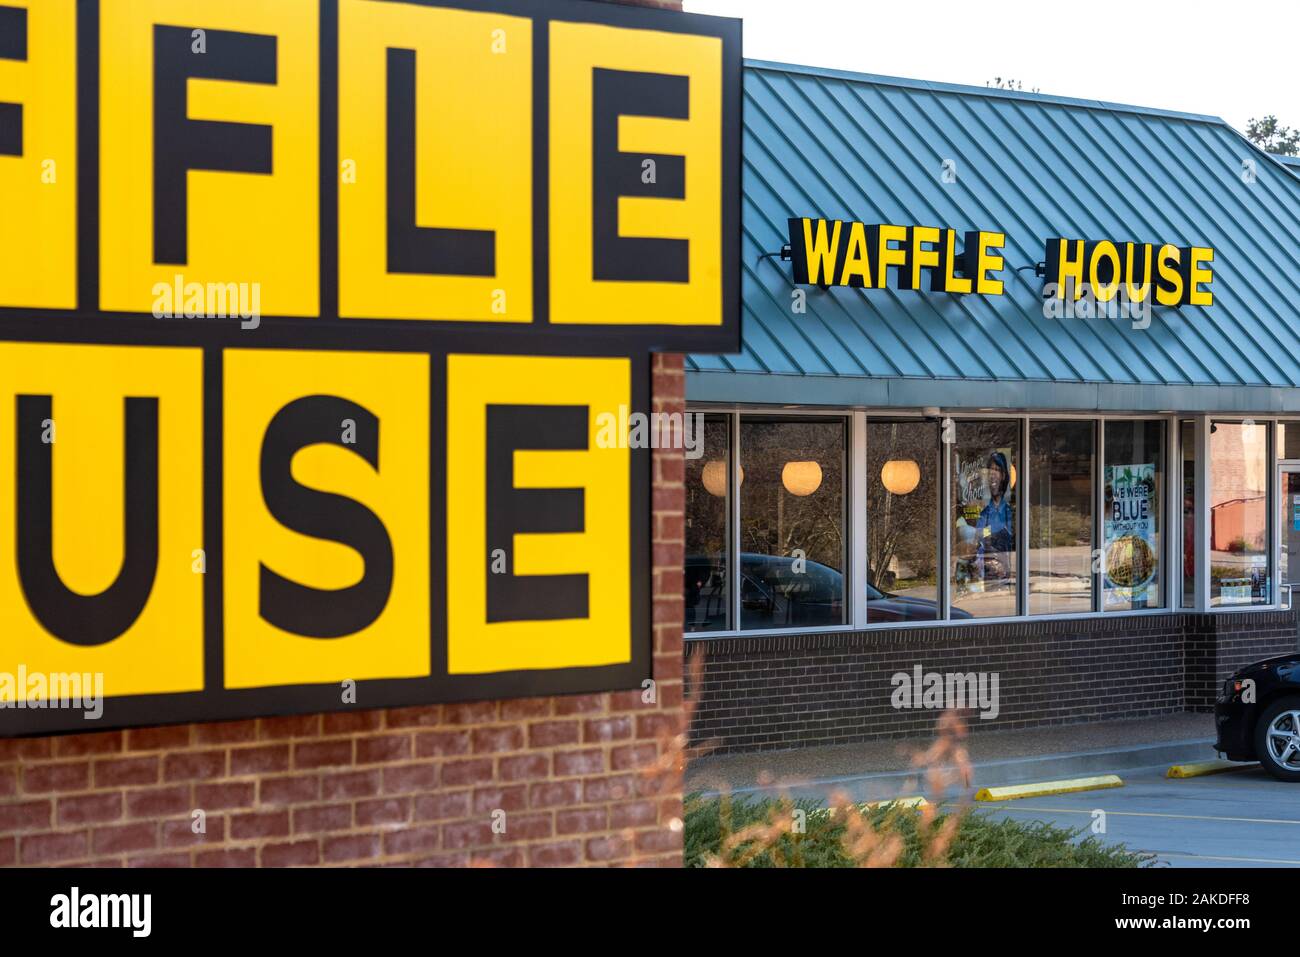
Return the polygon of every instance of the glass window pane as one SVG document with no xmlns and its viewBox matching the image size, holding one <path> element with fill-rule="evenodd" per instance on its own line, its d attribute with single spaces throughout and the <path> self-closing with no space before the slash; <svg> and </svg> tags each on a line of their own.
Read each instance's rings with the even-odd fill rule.
<svg viewBox="0 0 1300 957">
<path fill-rule="evenodd" d="M 741 628 L 748 629 L 837 625 L 847 621 L 844 595 L 845 551 L 845 454 L 847 426 L 844 419 L 777 419 L 744 416 L 741 422 L 741 580 L 740 584 Z"/>
<path fill-rule="evenodd" d="M 1195 420 L 1181 420 L 1180 425 L 1180 440 L 1182 467 L 1182 607 L 1189 608 L 1195 607 L 1196 544 L 1195 521 L 1196 495 Z"/>
<path fill-rule="evenodd" d="M 866 449 L 867 515 L 867 586 L 866 609 L 868 623 L 910 620 L 933 620 L 939 617 L 938 592 L 938 532 L 940 472 L 938 423 L 927 421 L 872 421 L 867 422 Z"/>
<path fill-rule="evenodd" d="M 1016 482 L 1019 465 L 1019 420 L 1010 419 L 994 421 L 953 421 L 952 446 L 952 542 L 950 578 L 952 618 L 1012 616 L 1017 614 Z"/>
<path fill-rule="evenodd" d="M 1279 500 L 1280 510 L 1278 569 L 1277 576 L 1278 583 L 1292 585 L 1295 592 L 1300 592 L 1300 546 L 1300 472 L 1294 466 L 1281 472 L 1281 484 Z"/>
<path fill-rule="evenodd" d="M 686 461 L 685 541 L 686 545 L 684 588 L 685 596 L 685 628 L 686 632 L 726 630 L 729 626 L 728 549 L 728 457 L 730 416 L 708 415 L 704 416 L 703 455 Z"/>
<path fill-rule="evenodd" d="M 1267 604 L 1271 601 L 1268 553 L 1268 511 L 1267 502 L 1269 463 L 1267 441 L 1268 429 L 1265 425 L 1225 422 L 1211 424 L 1210 446 L 1210 602 L 1212 606 Z"/>
<path fill-rule="evenodd" d="M 1029 544 L 1028 565 L 1029 614 L 1061 614 L 1093 611 L 1093 578 L 1092 571 L 1094 492 L 1094 424 L 1090 421 L 1032 421 L 1030 426 L 1029 465 Z"/>
<path fill-rule="evenodd" d="M 1163 607 L 1162 528 L 1164 422 L 1157 420 L 1115 421 L 1105 422 L 1104 505 L 1102 570 L 1103 574 L 1103 609 L 1109 611 Z"/>
<path fill-rule="evenodd" d="M 1279 422 L 1277 428 L 1277 445 L 1279 458 L 1290 460 L 1300 460 L 1300 422 Z"/>
</svg>

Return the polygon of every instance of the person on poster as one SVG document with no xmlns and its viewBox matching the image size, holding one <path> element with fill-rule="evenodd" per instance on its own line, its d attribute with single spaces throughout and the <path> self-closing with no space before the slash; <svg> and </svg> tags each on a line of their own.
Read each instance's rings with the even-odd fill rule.
<svg viewBox="0 0 1300 957">
<path fill-rule="evenodd" d="M 1015 550 L 1014 519 L 1008 496 L 1010 472 L 1006 456 L 1000 450 L 989 454 L 987 465 L 987 480 L 989 499 L 980 512 L 975 530 L 977 543 L 975 570 L 977 579 L 985 583 L 1005 581 L 1010 578 L 1011 563 L 1007 555 Z"/>
</svg>

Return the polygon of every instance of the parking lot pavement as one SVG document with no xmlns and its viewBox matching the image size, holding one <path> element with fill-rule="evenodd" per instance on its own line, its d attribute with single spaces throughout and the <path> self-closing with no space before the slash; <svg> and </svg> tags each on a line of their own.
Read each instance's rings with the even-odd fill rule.
<svg viewBox="0 0 1300 957">
<path fill-rule="evenodd" d="M 1300 867 L 1300 785 L 1278 782 L 1258 767 L 1190 779 L 1166 779 L 1167 765 L 1123 771 L 1123 788 L 1018 800 L 976 807 L 978 813 L 1024 820 L 1041 820 L 1072 828 L 1091 827 L 1095 810 L 1105 811 L 1105 833 L 1098 835 L 1102 840 L 1157 854 L 1160 867 Z"/>
</svg>

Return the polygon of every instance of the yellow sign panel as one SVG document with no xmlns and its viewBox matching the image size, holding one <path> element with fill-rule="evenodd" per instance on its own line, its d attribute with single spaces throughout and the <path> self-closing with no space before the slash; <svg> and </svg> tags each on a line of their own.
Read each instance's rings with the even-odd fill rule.
<svg viewBox="0 0 1300 957">
<path fill-rule="evenodd" d="M 645 358 L 471 353 L 447 354 L 0 342 L 0 427 L 0 501 L 13 504 L 0 509 L 0 723 L 28 731 L 83 726 L 53 699 L 60 676 L 96 677 L 111 724 L 298 710 L 623 686 L 643 678 L 648 664 L 649 449 L 633 447 L 610 423 L 647 408 L 648 376 Z M 175 695 L 170 707 L 142 695 Z"/>
<path fill-rule="evenodd" d="M 21 343 L 0 343 L 0 544 L 0 673 L 52 674 L 102 673 L 104 695 L 115 696 L 191 691 L 203 688 L 204 625 L 202 560 L 203 536 L 203 418 L 201 353 L 198 349 Z M 5 690 L 0 683 L 0 703 L 47 697 L 37 684 Z"/>
<path fill-rule="evenodd" d="M 125 0 L 24 2 L 0 5 L 0 194 L 24 228 L 0 230 L 0 307 L 72 310 L 80 317 L 193 318 L 291 321 L 308 330 L 341 321 L 351 347 L 383 347 L 371 320 L 394 320 L 615 331 L 642 349 L 739 350 L 739 165 L 740 35 L 737 21 L 566 0 L 485 2 L 472 8 L 392 0 Z M 97 133 L 89 170 L 77 170 L 77 128 Z M 77 205 L 79 177 L 91 199 Z"/>
<path fill-rule="evenodd" d="M 227 687 L 238 688 L 365 679 L 427 676 L 430 670 L 429 617 L 429 357 L 417 354 L 328 353 L 231 349 L 224 354 L 224 540 L 225 674 Z"/>
<path fill-rule="evenodd" d="M 220 286 L 239 283 L 257 290 L 261 315 L 314 316 L 319 312 L 319 51 L 318 4 L 312 0 L 221 0 L 134 0 L 100 5 L 100 308 L 170 318 L 179 314 L 167 291 L 178 282 Z"/>
<path fill-rule="evenodd" d="M 75 15 L 75 0 L 6 0 L 0 8 L 0 204 L 5 220 L 0 229 L 0 306 L 69 309 L 76 307 L 76 214 L 77 192 L 76 120 L 77 59 L 75 31 L 70 28 Z"/>
<path fill-rule="evenodd" d="M 456 5 L 400 0 L 0 0 L 0 392 L 0 735 L 638 687 L 650 673 L 651 452 L 607 425 L 650 413 L 649 352 L 739 348 L 739 22 L 577 0 L 492 0 Z"/>
<path fill-rule="evenodd" d="M 532 322 L 532 24 L 529 19 L 501 14 L 356 0 L 342 0 L 340 9 L 339 190 L 339 313 L 348 318 L 452 319 L 503 322 Z M 375 108 L 387 98 L 388 110 Z"/>
<path fill-rule="evenodd" d="M 593 24 L 554 22 L 550 24 L 551 71 L 550 188 L 552 324 L 601 324 L 616 316 L 625 324 L 721 325 L 724 315 L 724 234 L 723 42 L 721 37 L 670 33 L 646 35 L 645 31 Z"/>
<path fill-rule="evenodd" d="M 447 493 L 448 671 L 457 674 L 629 663 L 632 656 L 629 583 L 625 562 L 631 550 L 629 524 L 631 457 L 628 447 L 599 441 L 600 416 L 616 414 L 633 403 L 631 365 L 629 359 L 482 355 L 450 355 L 447 372 Z M 483 575 L 481 564 L 464 560 L 464 556 L 488 555 L 490 574 Z"/>
</svg>

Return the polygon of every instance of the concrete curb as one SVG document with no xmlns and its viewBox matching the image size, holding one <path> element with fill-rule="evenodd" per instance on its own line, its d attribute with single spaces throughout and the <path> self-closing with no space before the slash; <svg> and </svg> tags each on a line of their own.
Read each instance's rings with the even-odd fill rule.
<svg viewBox="0 0 1300 957">
<path fill-rule="evenodd" d="M 1213 753 L 1213 739 L 1196 739 L 991 761 L 971 764 L 971 779 L 962 786 L 950 786 L 945 796 L 949 798 L 980 788 L 1093 776 L 1128 769 L 1202 761 Z M 745 794 L 760 797 L 788 796 L 792 798 L 826 800 L 832 793 L 841 793 L 855 803 L 882 801 L 920 793 L 932 798 L 939 796 L 926 779 L 926 769 L 880 772 L 827 778 L 780 781 L 774 784 L 737 787 L 730 790 L 733 795 Z M 701 791 L 707 796 L 719 794 L 716 788 Z"/>
</svg>

